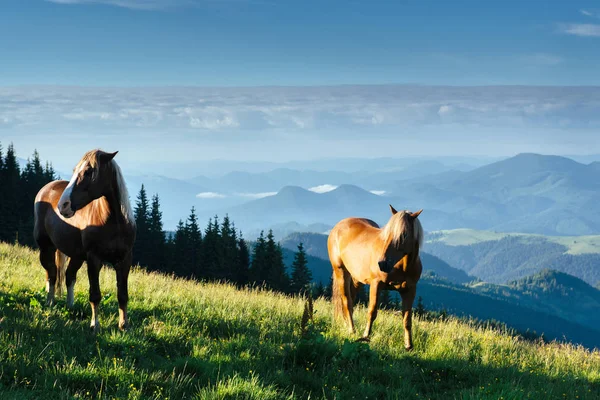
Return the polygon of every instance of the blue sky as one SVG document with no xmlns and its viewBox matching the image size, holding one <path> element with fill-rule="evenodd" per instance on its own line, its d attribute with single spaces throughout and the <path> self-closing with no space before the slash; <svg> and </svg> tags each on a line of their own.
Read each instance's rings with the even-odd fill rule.
<svg viewBox="0 0 600 400">
<path fill-rule="evenodd" d="M 157 173 L 165 163 L 187 163 L 201 159 L 223 159 L 279 161 L 328 157 L 366 157 L 416 155 L 458 155 L 509 156 L 521 152 L 564 154 L 600 154 L 600 33 L 600 1 L 443 1 L 139 0 L 2 0 L 0 7 L 0 144 L 14 143 L 21 157 L 37 150 L 63 170 L 69 170 L 83 152 L 95 147 L 121 151 L 121 161 L 132 169 L 150 164 Z M 70 154 L 57 160 L 52 154 Z"/>
<path fill-rule="evenodd" d="M 307 85 L 407 83 L 447 85 L 600 85 L 600 1 L 331 1 L 243 0 L 3 0 L 0 14 L 0 85 L 49 84 L 96 86 L 136 86 L 189 85 L 214 86 Z"/>
</svg>

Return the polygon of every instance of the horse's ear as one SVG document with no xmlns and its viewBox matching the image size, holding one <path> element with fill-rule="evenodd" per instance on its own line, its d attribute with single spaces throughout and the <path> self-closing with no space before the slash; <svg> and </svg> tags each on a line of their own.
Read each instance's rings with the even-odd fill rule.
<svg viewBox="0 0 600 400">
<path fill-rule="evenodd" d="M 392 215 L 394 215 L 398 212 L 397 211 L 391 204 L 389 206 L 392 213 Z"/>
<path fill-rule="evenodd" d="M 423 209 L 420 210 L 416 212 L 411 214 L 412 219 L 413 218 L 416 218 L 422 213 Z"/>
<path fill-rule="evenodd" d="M 117 155 L 118 151 L 113 152 L 115 153 L 103 153 L 100 155 L 101 161 L 103 161 L 105 163 L 109 162 Z"/>
</svg>

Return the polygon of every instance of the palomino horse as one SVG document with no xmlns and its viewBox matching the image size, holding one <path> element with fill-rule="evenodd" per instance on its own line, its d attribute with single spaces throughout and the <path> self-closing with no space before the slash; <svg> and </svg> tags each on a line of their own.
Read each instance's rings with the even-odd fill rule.
<svg viewBox="0 0 600 400">
<path fill-rule="evenodd" d="M 423 270 L 419 255 L 419 249 L 423 242 L 423 229 L 417 218 L 423 210 L 413 213 L 406 211 L 398 212 L 390 205 L 392 216 L 386 226 L 380 229 L 376 223 L 368 219 L 348 218 L 341 221 L 331 230 L 328 239 L 328 251 L 333 270 L 333 291 L 334 315 L 342 317 L 348 325 L 351 333 L 354 333 L 353 307 L 358 289 L 364 284 L 370 285 L 367 325 L 361 340 L 368 340 L 373 322 L 377 315 L 378 294 L 382 290 L 398 290 L 402 298 L 402 310 L 405 334 L 404 336 L 405 348 L 410 351 L 413 347 L 411 330 L 412 326 L 412 307 L 416 292 L 416 286 Z"/>
<path fill-rule="evenodd" d="M 128 294 L 127 282 L 132 260 L 132 250 L 136 236 L 135 221 L 133 216 L 125 183 L 120 168 L 113 159 L 117 153 L 107 153 L 100 150 L 93 150 L 86 153 L 76 166 L 70 182 L 64 181 L 53 181 L 42 188 L 35 197 L 34 212 L 35 221 L 34 236 L 40 250 L 40 261 L 46 271 L 47 303 L 53 305 L 56 285 L 60 289 L 67 255 L 70 259 L 66 272 L 67 298 L 67 306 L 72 308 L 74 301 L 74 288 L 77 273 L 84 261 L 87 262 L 89 285 L 89 299 L 92 310 L 91 329 L 96 332 L 99 328 L 98 309 L 101 296 L 99 281 L 99 272 L 104 262 L 112 264 L 116 270 L 119 310 L 119 329 L 125 329 L 128 324 L 127 310 Z"/>
</svg>

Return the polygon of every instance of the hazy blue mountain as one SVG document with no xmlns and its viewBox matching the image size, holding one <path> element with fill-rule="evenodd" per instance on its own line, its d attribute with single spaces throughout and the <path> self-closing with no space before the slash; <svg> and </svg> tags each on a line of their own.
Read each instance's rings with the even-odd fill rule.
<svg viewBox="0 0 600 400">
<path fill-rule="evenodd" d="M 247 231 L 265 228 L 282 222 L 293 221 L 305 225 L 321 223 L 333 226 L 337 222 L 345 217 L 353 215 L 370 217 L 376 220 L 387 221 L 390 214 L 388 205 L 389 199 L 369 192 L 353 185 L 343 185 L 329 192 L 320 194 L 295 186 L 287 186 L 283 188 L 275 195 L 251 201 L 242 205 L 220 210 L 219 215 L 227 212 L 237 225 Z"/>
<path fill-rule="evenodd" d="M 443 161 L 431 159 L 385 159 L 361 160 L 359 167 L 373 167 L 348 173 L 349 165 L 342 163 L 338 169 L 320 170 L 318 161 L 308 169 L 296 169 L 278 164 L 268 164 L 277 167 L 266 171 L 228 172 L 218 176 L 202 176 L 186 181 L 162 177 L 149 182 L 151 192 L 158 192 L 164 202 L 164 210 L 167 227 L 173 227 L 177 220 L 185 217 L 193 204 L 200 211 L 201 219 L 228 213 L 245 232 L 252 232 L 292 221 L 302 225 L 318 223 L 332 225 L 347 216 L 369 217 L 384 225 L 388 219 L 387 204 L 391 203 L 399 209 L 425 209 L 421 220 L 427 231 L 460 228 L 535 233 L 550 235 L 586 235 L 600 233 L 600 162 L 582 164 L 564 157 L 532 154 L 521 154 L 494 163 L 461 171 Z M 307 190 L 325 184 L 336 189 L 326 193 L 317 193 L 319 189 Z M 136 177 L 135 182 L 133 193 L 137 192 L 143 179 Z"/>
<path fill-rule="evenodd" d="M 294 221 L 277 224 L 256 230 L 247 232 L 244 233 L 244 236 L 251 239 L 256 239 L 259 235 L 261 231 L 266 232 L 272 230 L 276 238 L 283 238 L 296 233 L 306 233 L 323 234 L 329 232 L 331 225 L 318 223 L 306 225 L 300 224 Z"/>
<path fill-rule="evenodd" d="M 600 170 L 597 163 L 585 165 L 564 157 L 533 154 L 521 154 L 510 158 L 466 172 L 447 172 L 417 179 L 398 182 L 391 194 L 409 199 L 411 203 L 420 203 L 426 208 L 436 209 L 453 216 L 466 227 L 478 229 L 489 229 L 547 234 L 554 235 L 558 234 L 579 235 L 600 233 Z M 429 230 L 441 229 L 436 221 L 432 221 Z"/>
</svg>

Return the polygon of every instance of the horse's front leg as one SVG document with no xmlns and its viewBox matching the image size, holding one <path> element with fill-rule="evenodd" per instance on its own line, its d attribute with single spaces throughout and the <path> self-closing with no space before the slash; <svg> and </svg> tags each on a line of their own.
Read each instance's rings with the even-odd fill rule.
<svg viewBox="0 0 600 400">
<path fill-rule="evenodd" d="M 92 316 L 90 325 L 90 329 L 95 333 L 99 331 L 100 327 L 98 316 L 99 310 L 99 306 L 101 298 L 101 294 L 99 282 L 99 275 L 102 264 L 101 260 L 92 254 L 88 254 L 87 259 L 87 264 L 89 284 L 89 299 L 92 311 Z"/>
<path fill-rule="evenodd" d="M 46 287 L 47 297 L 46 304 L 51 307 L 55 301 L 55 289 L 57 277 L 57 267 L 55 261 L 55 253 L 56 249 L 51 247 L 45 248 L 40 248 L 40 261 L 43 267 L 46 271 Z"/>
<path fill-rule="evenodd" d="M 372 325 L 377 316 L 378 310 L 378 299 L 381 287 L 381 281 L 373 281 L 370 285 L 369 303 L 368 310 L 367 322 L 365 330 L 363 335 L 362 340 L 365 341 L 369 340 L 370 332 L 371 334 Z"/>
<path fill-rule="evenodd" d="M 127 313 L 128 293 L 128 277 L 130 270 L 132 259 L 131 251 L 125 258 L 125 259 L 116 265 L 117 293 L 119 308 L 119 329 L 123 330 L 127 329 L 129 325 Z"/>
<path fill-rule="evenodd" d="M 404 327 L 404 336 L 405 348 L 408 352 L 413 349 L 412 334 L 412 310 L 413 304 L 416 294 L 416 285 L 406 290 L 400 292 L 402 300 L 402 311 Z"/>
<path fill-rule="evenodd" d="M 68 308 L 72 308 L 74 304 L 75 297 L 74 296 L 74 288 L 76 281 L 77 273 L 83 264 L 83 260 L 71 258 L 68 266 L 66 272 L 67 297 L 66 304 Z"/>
</svg>

